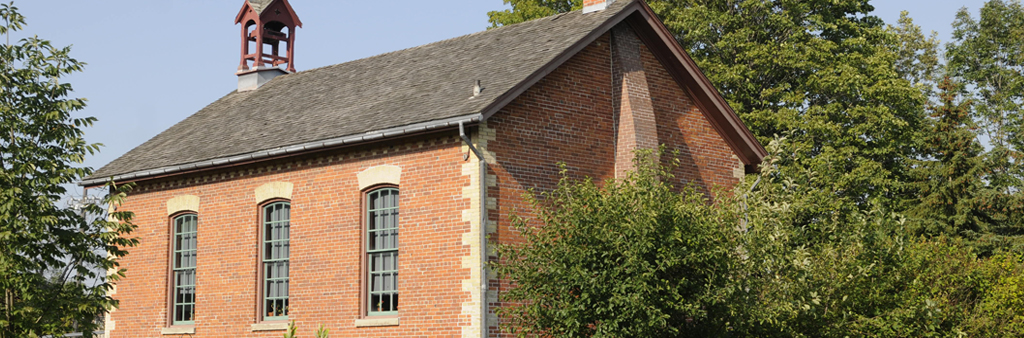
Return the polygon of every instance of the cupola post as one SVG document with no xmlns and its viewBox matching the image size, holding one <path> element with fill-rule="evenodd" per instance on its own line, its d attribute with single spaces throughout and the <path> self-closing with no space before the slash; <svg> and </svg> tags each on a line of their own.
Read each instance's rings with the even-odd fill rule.
<svg viewBox="0 0 1024 338">
<path fill-rule="evenodd" d="M 243 5 L 235 20 L 235 24 L 241 24 L 241 56 L 237 74 L 239 78 L 239 91 L 255 90 L 276 76 L 295 72 L 294 59 L 294 49 L 296 28 L 303 25 L 287 0 L 246 0 Z M 285 69 L 278 68 L 284 64 Z"/>
</svg>

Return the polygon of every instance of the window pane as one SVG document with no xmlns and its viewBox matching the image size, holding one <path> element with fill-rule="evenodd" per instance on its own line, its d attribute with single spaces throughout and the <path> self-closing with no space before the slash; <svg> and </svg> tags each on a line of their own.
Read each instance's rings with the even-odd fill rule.
<svg viewBox="0 0 1024 338">
<path fill-rule="evenodd" d="M 196 214 L 177 216 L 173 221 L 173 243 L 174 248 L 172 265 L 173 275 L 173 302 L 172 307 L 174 324 L 189 323 L 193 321 L 194 316 L 196 296 L 194 286 L 196 282 L 197 237 L 198 223 Z"/>
<path fill-rule="evenodd" d="M 264 318 L 282 319 L 287 317 L 288 291 L 288 263 L 290 247 L 289 237 L 290 219 L 290 204 L 286 202 L 278 202 L 265 206 L 263 223 L 263 259 L 264 263 L 263 288 L 263 306 Z"/>
<path fill-rule="evenodd" d="M 369 314 L 393 314 L 397 309 L 397 269 L 399 215 L 399 190 L 392 188 L 381 188 L 367 194 L 367 208 L 366 212 L 367 228 L 367 242 L 368 272 L 367 279 Z"/>
</svg>

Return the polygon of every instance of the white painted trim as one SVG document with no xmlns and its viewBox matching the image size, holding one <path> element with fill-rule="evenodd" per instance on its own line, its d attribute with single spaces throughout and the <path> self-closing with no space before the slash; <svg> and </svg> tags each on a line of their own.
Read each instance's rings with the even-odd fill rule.
<svg viewBox="0 0 1024 338">
<path fill-rule="evenodd" d="M 294 184 L 287 182 L 270 182 L 256 188 L 254 192 L 256 203 L 261 203 L 268 200 L 277 198 L 292 199 L 293 189 Z"/>
<path fill-rule="evenodd" d="M 354 322 L 355 327 L 370 327 L 393 326 L 399 326 L 399 318 L 394 317 L 392 318 L 372 318 L 356 319 Z"/>
<path fill-rule="evenodd" d="M 400 185 L 400 183 L 402 168 L 394 165 L 381 165 L 368 168 L 357 174 L 357 177 L 359 185 L 359 190 L 363 190 L 369 187 L 380 184 L 389 184 Z"/>
<path fill-rule="evenodd" d="M 179 327 L 166 327 L 161 329 L 161 335 L 172 335 L 191 334 L 195 334 L 195 326 L 181 326 Z"/>
<path fill-rule="evenodd" d="M 167 215 L 169 216 L 182 211 L 192 211 L 199 212 L 200 198 L 194 195 L 180 195 L 172 198 L 167 201 Z"/>
</svg>

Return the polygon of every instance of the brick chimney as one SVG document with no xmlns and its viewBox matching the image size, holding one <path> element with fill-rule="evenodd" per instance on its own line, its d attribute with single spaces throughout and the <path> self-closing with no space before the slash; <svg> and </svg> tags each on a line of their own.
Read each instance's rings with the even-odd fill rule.
<svg viewBox="0 0 1024 338">
<path fill-rule="evenodd" d="M 620 24 L 612 29 L 611 38 L 613 85 L 613 117 L 616 128 L 616 145 L 615 168 L 616 178 L 624 178 L 627 172 L 635 169 L 633 164 L 634 152 L 639 149 L 649 149 L 657 152 L 659 144 L 655 112 L 642 56 L 643 43 L 634 31 L 628 25 Z"/>
<path fill-rule="evenodd" d="M 583 14 L 604 10 L 616 0 L 583 0 Z"/>
</svg>

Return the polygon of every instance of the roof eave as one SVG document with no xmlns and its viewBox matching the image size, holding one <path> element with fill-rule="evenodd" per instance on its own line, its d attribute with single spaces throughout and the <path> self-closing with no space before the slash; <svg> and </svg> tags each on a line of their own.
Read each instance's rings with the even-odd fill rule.
<svg viewBox="0 0 1024 338">
<path fill-rule="evenodd" d="M 235 19 L 235 24 L 239 24 L 243 22 L 242 21 L 246 13 L 247 9 L 251 9 L 251 6 L 248 1 L 244 1 L 243 7 L 240 10 Z"/>
<path fill-rule="evenodd" d="M 295 23 L 296 23 L 297 27 L 301 28 L 302 27 L 302 23 L 300 19 L 298 18 L 297 14 L 290 4 L 287 0 L 284 0 L 283 3 L 284 5 L 287 9 Z"/>
<path fill-rule="evenodd" d="M 108 177 L 88 179 L 78 182 L 79 186 L 90 188 L 101 186 L 110 181 L 114 181 L 119 183 L 136 182 L 176 175 L 221 169 L 227 167 L 273 160 L 340 148 L 359 145 L 411 136 L 429 132 L 438 131 L 457 127 L 460 123 L 472 125 L 482 121 L 482 114 L 476 113 L 455 117 L 371 131 L 369 132 L 265 150 L 216 158 L 183 164 L 137 171 L 114 175 Z"/>
</svg>

